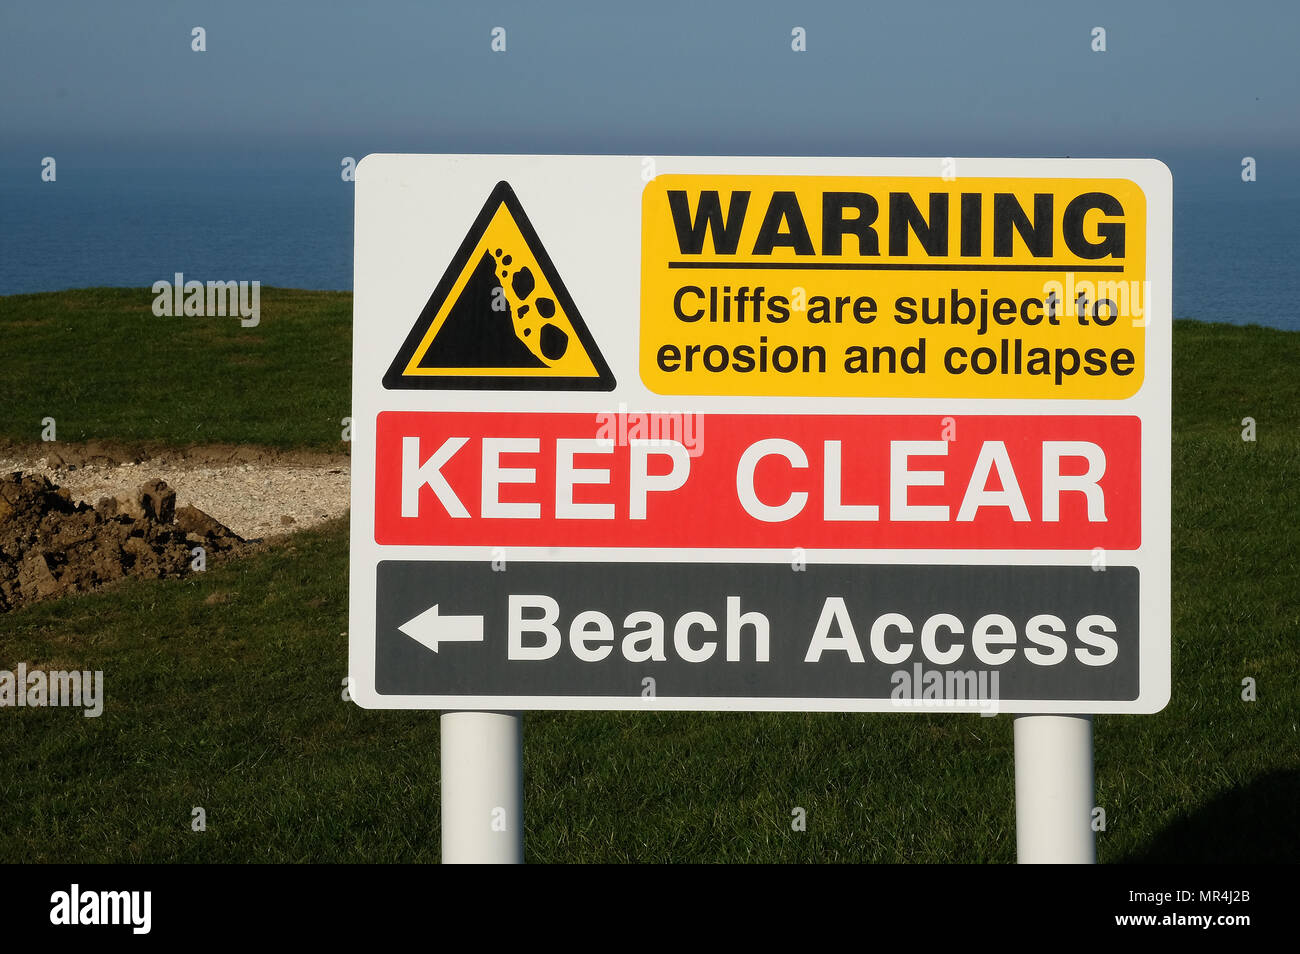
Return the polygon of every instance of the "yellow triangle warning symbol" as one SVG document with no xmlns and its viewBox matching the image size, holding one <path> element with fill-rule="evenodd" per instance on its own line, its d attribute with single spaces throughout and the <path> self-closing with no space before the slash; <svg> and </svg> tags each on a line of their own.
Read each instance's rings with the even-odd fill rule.
<svg viewBox="0 0 1300 954">
<path fill-rule="evenodd" d="M 384 376 L 383 387 L 390 389 L 449 389 L 614 390 L 616 381 L 508 182 L 498 182 Z"/>
</svg>

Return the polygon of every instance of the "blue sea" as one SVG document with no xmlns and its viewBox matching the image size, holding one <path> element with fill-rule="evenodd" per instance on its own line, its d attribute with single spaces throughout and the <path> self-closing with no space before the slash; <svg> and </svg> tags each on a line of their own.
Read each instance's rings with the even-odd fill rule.
<svg viewBox="0 0 1300 954">
<path fill-rule="evenodd" d="M 56 183 L 41 182 L 38 165 L 3 170 L 0 182 L 0 295 L 105 285 L 145 287 L 178 271 L 196 277 L 262 281 L 262 285 L 343 291 L 352 287 L 353 185 L 340 178 L 338 160 L 321 160 L 277 168 L 232 169 L 217 166 L 154 168 L 59 168 Z M 1229 168 L 1218 182 L 1182 189 L 1175 165 L 1174 316 L 1300 330 L 1300 193 L 1243 182 Z"/>
</svg>

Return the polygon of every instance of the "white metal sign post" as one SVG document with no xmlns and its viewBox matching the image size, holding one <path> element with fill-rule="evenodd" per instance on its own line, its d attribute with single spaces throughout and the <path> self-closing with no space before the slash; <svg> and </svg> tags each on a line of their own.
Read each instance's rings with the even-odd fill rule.
<svg viewBox="0 0 1300 954">
<path fill-rule="evenodd" d="M 353 698 L 365 708 L 442 709 L 442 805 L 444 861 L 522 861 L 521 715 L 527 709 L 1003 712 L 1015 714 L 1017 825 L 1021 861 L 1093 861 L 1091 715 L 1158 712 L 1170 698 L 1169 589 L 1171 177 L 1155 160 L 1081 160 L 371 155 L 357 165 L 349 668 Z"/>
<path fill-rule="evenodd" d="M 453 711 L 441 715 L 441 849 L 444 863 L 523 863 L 522 716 L 516 712 Z"/>
<path fill-rule="evenodd" d="M 1093 823 L 1094 797 L 1092 723 L 1091 716 L 1018 715 L 1014 725 L 1017 845 L 1018 860 L 1022 863 L 1094 863 L 1096 859 Z"/>
</svg>

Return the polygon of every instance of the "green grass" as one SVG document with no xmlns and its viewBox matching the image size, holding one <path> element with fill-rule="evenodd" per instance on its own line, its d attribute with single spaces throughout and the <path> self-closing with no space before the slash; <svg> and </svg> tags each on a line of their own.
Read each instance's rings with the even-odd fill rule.
<svg viewBox="0 0 1300 954">
<path fill-rule="evenodd" d="M 296 535 L 289 543 L 179 582 L 127 582 L 112 590 L 0 615 L 0 667 L 104 669 L 109 706 L 98 720 L 68 709 L 0 709 L 0 861 L 430 861 L 438 859 L 438 720 L 435 713 L 369 712 L 339 698 L 346 667 L 347 527 L 341 522 Z M 1101 861 L 1296 860 L 1300 836 L 1300 692 L 1296 683 L 1300 638 L 1300 519 L 1300 334 L 1179 322 L 1175 330 L 1173 700 L 1160 715 L 1099 717 L 1096 722 L 1097 799 L 1108 817 L 1097 843 Z M 625 714 L 564 712 L 525 716 L 526 850 L 529 861 L 736 861 L 1009 862 L 1015 857 L 1012 719 L 1007 716 L 892 714 Z M 314 422 L 290 419 L 279 433 L 284 443 L 318 444 Z M 329 346 L 346 365 L 346 333 L 334 337 L 332 320 L 313 326 L 305 305 L 300 328 L 331 328 Z M 132 408 L 106 406 L 96 420 L 132 422 Z M 323 295 L 330 315 L 347 315 L 347 295 Z M 208 831 L 190 831 L 192 807 L 206 808 Z M 1241 701 L 1241 679 L 1257 679 L 1259 701 Z M 791 831 L 791 809 L 807 809 L 807 832 Z M 1257 442 L 1241 441 L 1241 418 L 1257 421 Z M 122 439 L 149 430 L 136 419 L 138 430 L 87 434 Z M 12 314 L 13 300 L 0 300 L 0 316 Z M 322 408 L 329 395 L 303 395 Z M 324 389 L 321 381 L 284 388 Z"/>
<path fill-rule="evenodd" d="M 0 297 L 0 329 L 4 334 L 3 409 L 0 419 L 0 438 L 28 444 L 41 440 L 42 419 L 55 418 L 58 440 L 68 442 L 110 439 L 126 442 L 237 443 L 341 450 L 341 419 L 350 414 L 351 295 L 347 293 L 261 288 L 259 325 L 244 328 L 237 317 L 156 317 L 151 310 L 155 295 L 148 289 L 95 288 L 82 290 Z"/>
</svg>

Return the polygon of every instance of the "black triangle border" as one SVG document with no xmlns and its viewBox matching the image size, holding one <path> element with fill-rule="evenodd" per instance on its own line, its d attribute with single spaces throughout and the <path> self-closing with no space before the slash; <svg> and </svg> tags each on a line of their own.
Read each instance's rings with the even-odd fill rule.
<svg viewBox="0 0 1300 954">
<path fill-rule="evenodd" d="M 614 391 L 617 382 L 511 186 L 502 179 L 493 189 L 382 380 L 383 387 L 388 390 L 426 390 L 430 389 L 487 390 Z M 533 377 L 478 375 L 449 375 L 406 377 L 403 372 L 447 297 L 501 203 L 505 205 L 518 227 L 525 242 L 537 261 L 571 326 L 598 373 L 598 377 Z M 423 320 L 426 314 L 431 316 L 427 323 Z"/>
</svg>

